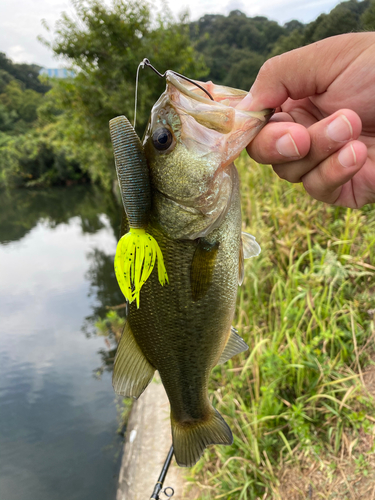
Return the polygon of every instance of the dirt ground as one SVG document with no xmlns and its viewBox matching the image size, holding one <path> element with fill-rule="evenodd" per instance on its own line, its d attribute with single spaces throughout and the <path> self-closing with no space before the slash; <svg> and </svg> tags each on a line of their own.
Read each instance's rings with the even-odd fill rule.
<svg viewBox="0 0 375 500">
<path fill-rule="evenodd" d="M 263 499 L 288 500 L 340 500 L 375 500 L 375 435 L 370 435 L 360 430 L 359 437 L 348 436 L 344 433 L 342 439 L 341 455 L 338 457 L 322 456 L 307 460 L 301 459 L 299 466 L 286 467 L 281 470 L 279 477 L 280 485 L 274 492 L 272 497 L 268 496 Z M 372 364 L 363 375 L 363 379 L 366 390 L 372 395 L 375 402 L 375 364 Z"/>
</svg>

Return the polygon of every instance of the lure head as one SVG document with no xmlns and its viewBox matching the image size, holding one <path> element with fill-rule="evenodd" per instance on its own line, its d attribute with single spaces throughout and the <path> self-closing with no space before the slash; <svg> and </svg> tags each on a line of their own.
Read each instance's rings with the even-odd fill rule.
<svg viewBox="0 0 375 500">
<path fill-rule="evenodd" d="M 167 88 L 152 109 L 151 116 L 144 138 L 145 151 L 148 161 L 153 187 L 171 199 L 188 206 L 202 207 L 202 197 L 211 195 L 214 180 L 220 172 L 225 170 L 256 135 L 272 116 L 273 110 L 266 110 L 259 112 L 251 112 L 235 108 L 248 93 L 244 91 L 216 85 L 211 82 L 204 83 L 199 82 L 213 97 L 213 101 L 198 87 L 171 72 L 167 72 Z"/>
</svg>

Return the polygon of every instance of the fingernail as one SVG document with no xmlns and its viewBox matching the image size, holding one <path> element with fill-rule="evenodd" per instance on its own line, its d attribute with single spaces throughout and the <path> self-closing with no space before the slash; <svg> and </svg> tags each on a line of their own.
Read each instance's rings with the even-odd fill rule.
<svg viewBox="0 0 375 500">
<path fill-rule="evenodd" d="M 341 165 L 346 168 L 355 166 L 357 162 L 356 154 L 352 145 L 348 147 L 339 152 L 338 159 Z"/>
<path fill-rule="evenodd" d="M 249 109 L 252 101 L 253 101 L 253 97 L 250 91 L 241 102 L 238 104 L 236 108 L 238 109 L 242 109 L 247 110 Z"/>
<path fill-rule="evenodd" d="M 333 140 L 337 142 L 343 142 L 348 140 L 352 138 L 353 132 L 352 126 L 348 120 L 345 115 L 341 115 L 332 122 L 327 126 L 327 133 L 329 137 Z"/>
<path fill-rule="evenodd" d="M 297 147 L 295 142 L 292 137 L 289 133 L 283 136 L 276 141 L 276 148 L 277 150 L 282 156 L 287 157 L 300 157 L 300 154 Z"/>
</svg>

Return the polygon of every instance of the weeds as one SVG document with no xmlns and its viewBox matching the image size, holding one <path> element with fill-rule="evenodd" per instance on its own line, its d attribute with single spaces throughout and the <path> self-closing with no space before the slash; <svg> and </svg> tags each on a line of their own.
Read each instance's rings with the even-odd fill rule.
<svg viewBox="0 0 375 500">
<path fill-rule="evenodd" d="M 312 457 L 318 464 L 324 454 L 343 454 L 348 433 L 354 436 L 347 448 L 351 453 L 356 444 L 355 436 L 372 429 L 373 402 L 363 387 L 363 370 L 373 346 L 375 298 L 375 211 L 372 207 L 356 210 L 327 206 L 308 197 L 299 185 L 292 186 L 278 179 L 270 167 L 258 165 L 242 155 L 237 164 L 242 179 L 243 213 L 244 229 L 255 235 L 262 248 L 260 257 L 247 261 L 245 280 L 239 291 L 238 307 L 235 322 L 240 334 L 249 345 L 249 351 L 214 369 L 211 397 L 216 408 L 223 414 L 234 433 L 234 446 L 210 448 L 192 471 L 192 476 L 202 487 L 202 499 L 219 498 L 245 500 L 277 498 L 278 472 L 286 462 L 295 463 L 297 457 Z M 367 471 L 365 456 L 360 454 L 355 465 L 358 471 Z"/>
</svg>

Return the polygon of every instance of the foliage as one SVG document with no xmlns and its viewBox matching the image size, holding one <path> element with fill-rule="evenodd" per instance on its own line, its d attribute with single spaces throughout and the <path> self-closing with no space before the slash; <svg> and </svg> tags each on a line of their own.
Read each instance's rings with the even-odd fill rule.
<svg viewBox="0 0 375 500">
<path fill-rule="evenodd" d="M 42 95 L 34 90 L 28 89 L 23 89 L 20 83 L 16 80 L 11 80 L 5 87 L 3 92 L 0 95 L 0 131 L 15 134 L 26 132 L 37 118 L 37 109 L 42 100 Z"/>
<path fill-rule="evenodd" d="M 52 103 L 53 93 L 43 93 L 52 87 L 43 84 L 38 78 L 38 66 L 32 65 L 18 65 L 13 63 L 0 53 L 0 110 L 0 187 L 10 187 L 44 185 L 56 185 L 88 180 L 87 175 L 82 170 L 77 159 L 72 156 L 69 145 L 66 141 L 62 129 L 50 126 L 51 120 L 45 120 L 49 109 L 49 115 L 56 117 L 62 114 L 61 107 L 56 108 L 57 103 Z"/>
<path fill-rule="evenodd" d="M 169 68 L 198 79 L 206 74 L 203 58 L 196 53 L 190 42 L 188 28 L 184 19 L 177 23 L 173 19 L 169 10 L 164 6 L 162 13 L 154 20 L 149 3 L 134 1 L 124 2 L 116 0 L 109 6 L 97 0 L 86 2 L 80 0 L 74 3 L 76 13 L 73 19 L 64 13 L 58 24 L 54 41 L 49 45 L 56 55 L 64 57 L 77 73 L 73 81 L 63 80 L 56 82 L 56 86 L 53 90 L 65 114 L 60 125 L 64 127 L 64 133 L 81 165 L 94 180 L 98 179 L 107 187 L 114 177 L 113 156 L 108 127 L 109 120 L 115 116 L 123 114 L 132 122 L 134 117 L 135 74 L 139 63 L 147 56 L 162 72 Z M 145 126 L 152 106 L 166 86 L 164 81 L 157 78 L 153 72 L 145 71 L 140 74 L 139 89 L 139 104 L 137 112 L 137 131 L 142 132 Z"/>
<path fill-rule="evenodd" d="M 361 2 L 354 0 L 350 0 L 339 4 L 328 14 L 322 14 L 314 21 L 306 26 L 304 44 L 310 43 L 332 36 L 351 32 L 362 31 L 363 27 L 361 21 L 361 15 L 369 7 L 369 1 L 365 0 Z"/>
<path fill-rule="evenodd" d="M 14 63 L 9 59 L 8 59 L 4 53 L 0 52 L 0 94 L 3 90 L 3 86 L 15 79 L 22 84 L 23 88 L 30 89 L 42 94 L 48 91 L 50 87 L 42 83 L 38 78 L 41 67 L 35 64 L 22 64 Z"/>
<path fill-rule="evenodd" d="M 192 471 L 193 476 L 209 490 L 229 500 L 240 499 L 274 498 L 272 494 L 277 486 L 277 471 L 283 461 L 292 461 L 297 454 L 316 457 L 324 452 L 341 453 L 345 445 L 342 436 L 343 432 L 363 433 L 370 430 L 370 422 L 365 414 L 374 413 L 361 385 L 361 374 L 368 357 L 366 348 L 374 330 L 373 310 L 375 306 L 374 288 L 375 284 L 375 210 L 369 207 L 358 211 L 327 206 L 312 200 L 298 187 L 285 188 L 285 182 L 278 179 L 269 167 L 258 165 L 243 156 L 238 163 L 242 182 L 242 203 L 245 229 L 256 236 L 262 247 L 261 255 L 247 263 L 244 283 L 239 290 L 239 299 L 235 326 L 250 347 L 249 351 L 215 368 L 212 398 L 214 404 L 234 431 L 234 446 L 210 449 Z"/>
<path fill-rule="evenodd" d="M 371 31 L 375 30 L 375 1 L 373 0 L 370 3 L 369 7 L 364 12 L 361 17 L 361 21 L 363 26 L 364 31 L 365 30 Z"/>
<path fill-rule="evenodd" d="M 287 30 L 276 23 L 264 17 L 249 18 L 240 11 L 234 10 L 228 16 L 218 15 L 206 15 L 190 25 L 191 36 L 197 43 L 197 50 L 204 55 L 210 70 L 208 77 L 216 83 L 231 86 L 237 86 L 247 90 L 253 82 L 260 67 L 264 62 L 273 45 L 282 34 L 286 34 Z"/>
<path fill-rule="evenodd" d="M 45 96 L 40 92 L 48 87 L 38 80 L 39 88 L 34 81 L 34 66 L 30 69 L 32 77 L 29 82 L 22 72 L 25 65 L 15 65 L 4 57 L 0 59 L 0 131 L 7 134 L 0 137 L 0 186 L 39 185 L 63 184 L 68 182 L 97 181 L 107 188 L 111 187 L 115 174 L 113 166 L 113 155 L 109 136 L 108 121 L 116 115 L 124 114 L 132 121 L 134 117 L 135 74 L 139 62 L 146 56 L 150 58 L 154 65 L 163 71 L 170 68 L 197 78 L 201 77 L 207 72 L 202 57 L 195 53 L 189 39 L 189 30 L 185 21 L 175 22 L 167 8 L 155 20 L 147 2 L 124 2 L 117 0 L 108 6 L 96 0 L 78 0 L 74 5 L 76 12 L 73 19 L 64 13 L 58 24 L 54 41 L 49 45 L 56 55 L 63 57 L 75 70 L 75 78 L 51 81 L 53 87 Z M 151 108 L 165 87 L 165 81 L 158 79 L 150 70 L 141 74 L 139 87 L 138 132 L 144 128 Z M 32 80 L 34 91 L 27 87 Z M 14 80 L 13 75 L 18 75 L 19 80 Z"/>
<path fill-rule="evenodd" d="M 337 5 L 329 14 L 322 14 L 314 21 L 306 25 L 296 20 L 291 21 L 282 26 L 264 17 L 256 17 L 250 18 L 238 10 L 231 12 L 227 17 L 222 15 L 206 15 L 190 25 L 192 39 L 197 42 L 197 48 L 204 56 L 210 69 L 208 77 L 216 83 L 231 86 L 236 86 L 248 90 L 254 81 L 261 66 L 268 58 L 328 37 L 344 33 L 360 31 L 364 29 L 374 29 L 374 15 L 369 0 L 360 1 L 350 0 Z"/>
</svg>

